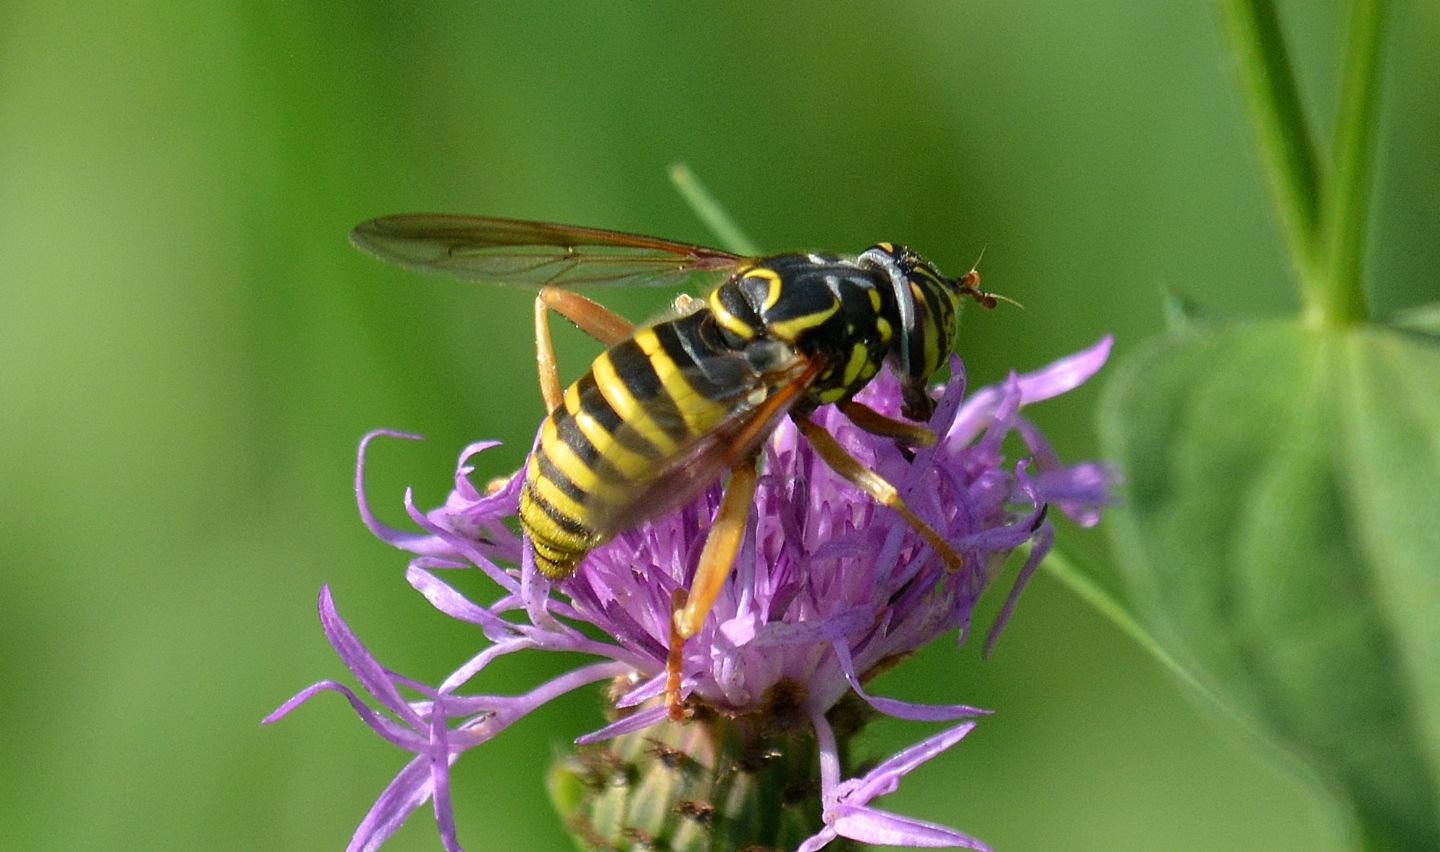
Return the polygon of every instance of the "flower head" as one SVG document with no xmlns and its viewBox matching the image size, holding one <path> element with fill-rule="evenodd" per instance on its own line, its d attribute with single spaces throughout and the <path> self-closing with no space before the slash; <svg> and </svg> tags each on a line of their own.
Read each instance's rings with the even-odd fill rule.
<svg viewBox="0 0 1440 852">
<path fill-rule="evenodd" d="M 821 820 L 800 848 L 817 849 L 837 837 L 897 845 L 986 847 L 965 834 L 870 807 L 914 767 L 958 742 L 975 724 L 963 721 L 846 781 L 832 715 L 839 704 L 857 697 L 876 712 L 911 720 L 958 722 L 987 712 L 965 704 L 920 705 L 868 693 L 866 677 L 951 629 L 968 637 L 974 604 L 1018 547 L 1032 545 L 986 642 L 993 645 L 1023 586 L 1052 543 L 1051 507 L 1088 526 L 1108 497 L 1108 475 L 1099 464 L 1062 465 L 1038 429 L 1020 414 L 1022 406 L 1066 392 L 1087 380 L 1107 360 L 1110 339 L 1047 367 L 968 394 L 958 357 L 930 424 L 940 437 L 935 445 L 912 452 L 861 430 L 827 406 L 814 416 L 849 452 L 897 486 L 904 500 L 963 555 L 964 566 L 953 573 L 900 516 L 865 496 L 826 466 L 787 420 L 764 449 L 762 472 L 744 545 L 703 629 L 685 645 L 682 693 L 716 719 L 768 714 L 784 728 L 812 730 Z M 362 516 L 377 536 L 413 554 L 406 577 L 438 610 L 478 627 L 487 645 L 435 688 L 419 685 L 383 668 L 342 622 L 326 589 L 319 604 L 327 636 L 365 689 L 396 718 L 372 711 L 355 693 L 329 680 L 314 684 L 271 715 L 273 721 L 321 690 L 341 691 L 370 728 L 416 756 L 382 794 L 354 836 L 352 849 L 377 846 L 413 811 L 432 798 L 446 848 L 458 848 L 448 794 L 448 768 L 461 755 L 553 697 L 591 682 L 610 680 L 615 718 L 577 741 L 595 743 L 668 723 L 662 701 L 672 592 L 688 585 L 721 493 L 718 483 L 678 512 L 623 533 L 588 556 L 576 574 L 552 585 L 535 570 L 532 555 L 505 522 L 515 515 L 519 478 L 488 494 L 470 483 L 471 459 L 494 444 L 474 444 L 462 453 L 453 491 L 442 506 L 423 512 L 405 502 L 420 531 L 398 531 L 379 522 L 368 508 L 360 478 L 365 452 L 376 435 L 409 436 L 379 431 L 362 440 L 356 483 Z M 529 649 L 580 652 L 600 659 L 516 697 L 457 694 L 492 661 L 502 655 Z M 471 602 L 440 577 L 443 570 L 479 568 L 495 581 L 501 594 L 487 606 Z M 899 383 L 883 372 L 859 398 L 882 413 L 900 408 Z M 1005 439 L 1014 434 L 1025 451 L 1019 459 L 1007 458 Z M 407 701 L 401 686 L 419 694 Z"/>
</svg>

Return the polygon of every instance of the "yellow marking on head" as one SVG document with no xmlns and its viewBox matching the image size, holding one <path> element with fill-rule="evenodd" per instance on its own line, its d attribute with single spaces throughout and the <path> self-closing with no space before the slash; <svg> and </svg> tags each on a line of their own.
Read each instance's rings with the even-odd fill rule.
<svg viewBox="0 0 1440 852">
<path fill-rule="evenodd" d="M 780 299 L 783 282 L 779 273 L 772 269 L 761 267 L 757 267 L 747 272 L 744 277 L 765 279 L 768 283 L 767 295 L 762 307 L 762 311 L 768 311 L 774 308 Z"/>
<path fill-rule="evenodd" d="M 848 388 L 858 379 L 864 366 L 870 361 L 868 348 L 862 343 L 857 343 L 852 347 L 852 352 L 846 364 L 842 378 L 843 384 Z"/>
<path fill-rule="evenodd" d="M 925 329 L 922 334 L 924 345 L 924 359 L 925 367 L 924 374 L 928 376 L 938 369 L 941 359 L 940 343 L 941 331 L 936 326 L 936 316 L 932 313 Z"/>
<path fill-rule="evenodd" d="M 882 306 L 882 300 L 879 291 L 875 289 L 870 289 L 868 292 L 870 302 L 874 311 L 879 312 Z"/>
<path fill-rule="evenodd" d="M 881 242 L 876 245 L 887 253 L 894 253 L 894 245 L 889 242 Z"/>
<path fill-rule="evenodd" d="M 939 278 L 929 269 L 922 265 L 916 265 L 911 268 L 910 272 L 919 274 L 942 289 L 948 289 L 944 281 Z"/>
<path fill-rule="evenodd" d="M 720 287 L 710 293 L 708 302 L 712 315 L 720 326 L 731 333 L 745 340 L 749 340 L 755 337 L 756 332 L 754 328 L 729 312 L 723 305 L 719 299 Z"/>
<path fill-rule="evenodd" d="M 911 364 L 911 374 L 928 376 L 938 368 L 941 358 L 939 347 L 940 330 L 936 327 L 938 319 L 935 310 L 926 299 L 926 294 L 918 284 L 911 280 L 911 289 L 917 305 L 917 325 L 915 332 L 921 339 L 923 360 L 921 364 Z M 921 368 L 917 373 L 916 366 Z"/>
<path fill-rule="evenodd" d="M 602 394 L 622 421 L 653 446 L 663 455 L 674 453 L 679 445 L 657 425 L 641 403 L 635 398 L 616 371 L 607 353 L 602 353 L 592 364 L 592 373 Z"/>
<path fill-rule="evenodd" d="M 825 310 L 814 312 L 785 320 L 769 323 L 767 327 L 773 335 L 786 342 L 793 342 L 806 330 L 821 325 L 838 312 L 840 306 L 837 300 Z"/>
<path fill-rule="evenodd" d="M 893 336 L 893 329 L 890 323 L 883 317 L 876 317 L 875 326 L 882 343 L 888 344 Z"/>
<path fill-rule="evenodd" d="M 633 339 L 650 361 L 664 389 L 668 393 L 682 417 L 690 434 L 698 435 L 710 430 L 726 416 L 728 408 L 696 391 L 675 362 L 665 350 L 653 330 L 646 328 L 637 332 Z"/>
</svg>

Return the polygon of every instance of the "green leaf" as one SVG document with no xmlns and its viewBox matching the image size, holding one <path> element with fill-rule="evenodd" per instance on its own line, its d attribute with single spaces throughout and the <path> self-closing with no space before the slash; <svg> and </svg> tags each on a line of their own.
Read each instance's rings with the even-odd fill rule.
<svg viewBox="0 0 1440 852">
<path fill-rule="evenodd" d="M 1286 322 L 1191 332 L 1134 351 L 1116 372 L 1102 407 L 1102 429 L 1109 456 L 1123 467 L 1129 493 L 1110 527 L 1139 603 L 1161 636 L 1216 692 L 1276 735 L 1350 796 L 1370 840 L 1403 848 L 1440 848 L 1440 348 L 1427 338 L 1366 326 L 1319 331 Z"/>
</svg>

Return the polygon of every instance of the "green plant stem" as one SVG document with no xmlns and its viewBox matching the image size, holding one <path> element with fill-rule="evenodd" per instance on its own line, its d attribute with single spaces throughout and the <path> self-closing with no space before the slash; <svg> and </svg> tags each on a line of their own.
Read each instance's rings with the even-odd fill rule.
<svg viewBox="0 0 1440 852">
<path fill-rule="evenodd" d="M 719 202 L 684 163 L 675 163 L 670 168 L 669 173 L 672 182 L 686 201 L 716 237 L 722 248 L 740 255 L 753 256 L 760 254 L 757 244 L 742 230 Z"/>
<path fill-rule="evenodd" d="M 1319 254 L 1316 246 L 1322 188 L 1320 173 L 1273 0 L 1221 0 L 1221 12 L 1238 66 L 1239 80 L 1256 126 L 1258 143 L 1292 258 L 1303 283 L 1319 278 Z"/>
<path fill-rule="evenodd" d="M 1363 290 L 1363 253 L 1368 231 L 1368 211 L 1383 48 L 1383 26 L 1390 5 L 1388 0 L 1353 0 L 1334 142 L 1334 166 L 1328 181 L 1324 217 L 1327 248 L 1325 279 L 1305 299 L 1306 319 L 1315 324 L 1343 324 L 1362 321 L 1368 316 Z"/>
<path fill-rule="evenodd" d="M 1390 4 L 1389 0 L 1353 0 L 1330 167 L 1321 170 L 1299 99 L 1294 73 L 1280 29 L 1274 0 L 1221 0 L 1222 14 L 1237 62 L 1239 78 L 1255 124 L 1258 144 L 1298 278 L 1303 321 L 1313 327 L 1336 327 L 1363 321 L 1369 316 L 1363 292 L 1363 261 L 1367 230 L 1376 118 L 1383 49 L 1383 28 Z"/>
</svg>

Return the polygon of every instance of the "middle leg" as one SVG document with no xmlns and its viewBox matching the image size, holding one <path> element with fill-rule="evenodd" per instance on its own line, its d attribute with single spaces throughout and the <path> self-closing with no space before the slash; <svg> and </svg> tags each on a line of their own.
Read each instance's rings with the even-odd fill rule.
<svg viewBox="0 0 1440 852">
<path fill-rule="evenodd" d="M 827 465 L 878 502 L 900 514 L 944 560 L 948 571 L 954 572 L 962 567 L 962 559 L 942 536 L 912 510 L 900 496 L 898 490 L 878 473 L 850 455 L 827 430 L 805 417 L 793 417 L 795 424 Z"/>
</svg>

